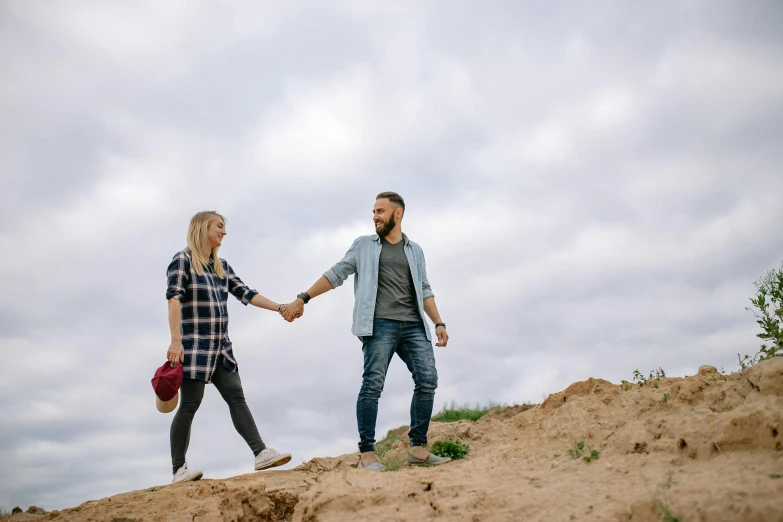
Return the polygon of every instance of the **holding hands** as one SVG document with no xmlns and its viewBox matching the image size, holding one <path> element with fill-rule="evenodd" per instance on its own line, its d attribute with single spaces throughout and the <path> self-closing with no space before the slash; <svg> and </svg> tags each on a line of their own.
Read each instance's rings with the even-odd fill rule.
<svg viewBox="0 0 783 522">
<path fill-rule="evenodd" d="M 304 302 L 298 298 L 290 303 L 283 305 L 280 310 L 280 314 L 286 321 L 291 322 L 296 319 L 302 316 L 304 312 Z"/>
</svg>

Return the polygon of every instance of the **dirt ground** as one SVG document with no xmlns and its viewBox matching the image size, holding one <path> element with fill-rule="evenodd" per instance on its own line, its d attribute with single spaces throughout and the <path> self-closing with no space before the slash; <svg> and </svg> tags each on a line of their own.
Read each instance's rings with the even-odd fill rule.
<svg viewBox="0 0 783 522">
<path fill-rule="evenodd" d="M 452 521 L 674 521 L 783 521 L 783 357 L 757 364 L 741 373 L 722 375 L 712 367 L 702 366 L 696 376 L 649 381 L 645 386 L 617 384 L 591 378 L 550 396 L 541 406 L 517 413 L 488 415 L 476 422 L 431 423 L 430 441 L 456 437 L 471 445 L 468 458 L 434 468 L 401 467 L 397 472 L 377 473 L 355 469 L 358 454 L 313 460 L 293 470 L 255 473 L 224 480 L 208 480 L 163 486 L 118 495 L 45 515 L 16 514 L 8 520 L 14 522 L 38 520 L 119 522 L 164 521 L 377 521 L 447 520 Z M 581 442 L 601 455 L 588 463 L 567 453 Z M 388 454 L 402 456 L 406 449 L 404 436 Z"/>
</svg>

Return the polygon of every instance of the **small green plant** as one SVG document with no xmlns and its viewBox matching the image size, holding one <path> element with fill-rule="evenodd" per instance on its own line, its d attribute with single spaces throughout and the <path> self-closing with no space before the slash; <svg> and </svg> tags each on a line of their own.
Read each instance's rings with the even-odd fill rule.
<svg viewBox="0 0 783 522">
<path fill-rule="evenodd" d="M 667 505 L 668 503 L 667 492 L 673 486 L 678 484 L 678 482 L 674 481 L 670 472 L 667 481 L 658 485 L 657 488 L 661 493 L 663 497 L 663 501 L 654 494 L 653 501 L 659 509 L 661 513 L 663 522 L 681 522 L 680 518 L 672 515 Z"/>
<path fill-rule="evenodd" d="M 574 448 L 567 450 L 567 453 L 574 459 L 580 458 L 584 461 L 589 463 L 590 461 L 598 459 L 600 456 L 600 452 L 591 448 L 590 446 L 586 445 L 584 441 L 579 441 Z"/>
<path fill-rule="evenodd" d="M 680 518 L 672 515 L 668 507 L 661 501 L 655 498 L 654 501 L 661 513 L 663 522 L 681 522 Z"/>
<path fill-rule="evenodd" d="M 770 345 L 762 344 L 760 349 L 752 358 L 747 354 L 742 358 L 738 353 L 739 365 L 742 370 L 758 362 L 783 355 L 783 263 L 780 269 L 769 270 L 767 274 L 754 283 L 756 290 L 756 296 L 750 298 L 753 308 L 745 308 L 753 313 L 762 331 L 757 337 L 770 342 Z"/>
<path fill-rule="evenodd" d="M 669 398 L 669 394 L 668 393 L 663 395 L 662 402 L 667 403 Z"/>
<path fill-rule="evenodd" d="M 621 380 L 621 389 L 622 387 L 623 391 L 627 391 L 630 389 L 631 385 L 628 381 L 624 380 Z"/>
<path fill-rule="evenodd" d="M 442 457 L 447 457 L 456 460 L 464 458 L 469 453 L 470 449 L 468 445 L 463 443 L 459 440 L 450 437 L 448 440 L 434 442 L 431 452 L 435 455 Z"/>
<path fill-rule="evenodd" d="M 781 478 L 781 475 L 777 473 L 772 473 L 768 476 L 773 479 L 777 479 Z"/>
<path fill-rule="evenodd" d="M 638 369 L 638 368 L 634 370 L 633 375 L 633 381 L 638 382 L 640 387 L 644 386 L 650 381 L 654 381 L 654 387 L 658 389 L 658 384 L 661 379 L 666 377 L 663 369 L 659 367 L 659 368 L 655 370 L 651 370 L 648 377 L 644 377 L 644 376 Z"/>
</svg>

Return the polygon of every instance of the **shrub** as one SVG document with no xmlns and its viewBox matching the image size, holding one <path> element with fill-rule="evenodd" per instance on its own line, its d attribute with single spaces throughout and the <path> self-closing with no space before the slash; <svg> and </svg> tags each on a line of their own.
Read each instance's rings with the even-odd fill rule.
<svg viewBox="0 0 783 522">
<path fill-rule="evenodd" d="M 431 451 L 435 455 L 442 457 L 447 457 L 456 460 L 464 458 L 469 453 L 470 449 L 468 445 L 463 443 L 459 439 L 448 438 L 450 439 L 435 442 Z"/>
<path fill-rule="evenodd" d="M 783 263 L 780 269 L 769 270 L 767 274 L 754 283 L 756 290 L 756 296 L 750 298 L 753 308 L 745 308 L 753 313 L 762 331 L 757 337 L 770 342 L 770 345 L 762 344 L 758 353 L 752 358 L 746 354 L 743 358 L 738 354 L 739 364 L 742 369 L 751 366 L 757 362 L 779 356 L 783 356 L 783 304 Z"/>
</svg>

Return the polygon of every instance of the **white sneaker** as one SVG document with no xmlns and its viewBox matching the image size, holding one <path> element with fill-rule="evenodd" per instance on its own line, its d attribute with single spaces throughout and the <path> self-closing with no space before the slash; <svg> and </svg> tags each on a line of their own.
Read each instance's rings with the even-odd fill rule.
<svg viewBox="0 0 783 522">
<path fill-rule="evenodd" d="M 292 458 L 291 454 L 287 453 L 282 454 L 271 448 L 267 447 L 258 454 L 255 458 L 255 470 L 257 471 L 269 468 L 283 465 L 289 462 Z"/>
<path fill-rule="evenodd" d="M 173 476 L 172 483 L 191 481 L 196 481 L 202 478 L 203 474 L 201 471 L 195 470 L 188 470 L 187 465 L 185 465 L 180 468 L 177 471 Z"/>
</svg>

